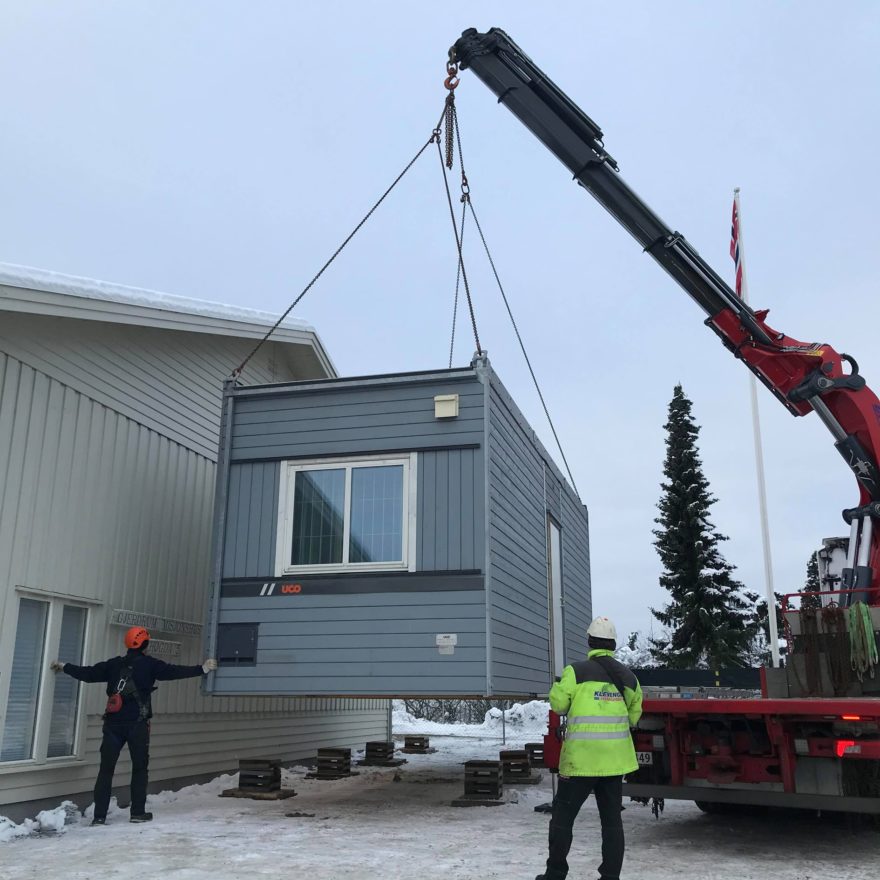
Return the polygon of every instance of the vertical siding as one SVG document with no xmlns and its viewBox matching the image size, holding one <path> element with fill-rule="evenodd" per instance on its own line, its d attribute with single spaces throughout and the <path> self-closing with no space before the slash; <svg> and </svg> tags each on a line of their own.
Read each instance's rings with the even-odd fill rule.
<svg viewBox="0 0 880 880">
<path fill-rule="evenodd" d="M 235 464 L 230 467 L 227 507 L 226 533 L 224 543 L 224 576 L 228 578 L 247 577 L 274 577 L 278 510 L 280 465 L 277 461 L 256 463 Z"/>
<path fill-rule="evenodd" d="M 208 589 L 211 514 L 215 466 L 212 460 L 2 351 L 8 339 L 5 315 L 0 355 L 0 667 L 8 670 L 7 656 L 15 640 L 17 586 L 92 601 L 86 663 L 92 663 L 120 653 L 123 629 L 108 624 L 108 612 L 117 607 L 200 623 Z M 299 728 L 301 720 L 316 716 L 307 703 L 289 698 L 211 698 L 202 696 L 198 679 L 162 684 L 155 695 L 156 731 L 152 757 L 152 779 L 158 780 L 229 769 L 239 754 L 253 754 L 263 730 L 277 733 L 278 753 L 303 758 L 325 740 L 350 743 L 385 734 L 387 703 L 328 704 L 313 736 Z M 9 804 L 88 790 L 97 768 L 95 743 L 104 699 L 100 686 L 83 687 L 88 723 L 83 762 L 44 769 L 0 767 L 0 803 Z M 86 355 L 92 337 L 84 322 L 70 321 L 63 350 Z M 200 638 L 158 635 L 182 643 L 181 663 L 192 664 L 203 660 Z M 217 364 L 231 355 L 239 341 L 220 338 L 213 340 Z M 187 334 L 167 333 L 177 340 L 182 364 L 189 356 Z M 251 565 L 263 546 L 245 541 L 244 565 Z M 0 676 L 0 732 L 4 715 L 8 675 Z M 216 435 L 201 439 L 203 448 L 216 448 Z M 220 398 L 219 384 L 206 396 Z M 19 348 L 30 348 L 33 340 L 22 340 Z M 121 360 L 129 355 L 120 342 Z M 206 397 L 198 406 L 210 410 Z M 157 358 L 172 344 L 167 340 Z"/>
<path fill-rule="evenodd" d="M 213 460 L 216 456 L 220 414 L 222 382 L 253 347 L 253 340 L 134 326 L 16 313 L 3 311 L 0 323 L 0 350 L 40 371 L 45 376 L 60 382 L 136 422 L 151 426 L 164 436 Z M 248 380 L 254 384 L 292 378 L 278 373 L 276 344 L 270 343 L 248 367 Z"/>
<path fill-rule="evenodd" d="M 481 569 L 483 565 L 484 519 L 483 449 L 461 449 L 424 452 L 419 455 L 418 462 L 417 571 L 447 571 Z"/>
</svg>

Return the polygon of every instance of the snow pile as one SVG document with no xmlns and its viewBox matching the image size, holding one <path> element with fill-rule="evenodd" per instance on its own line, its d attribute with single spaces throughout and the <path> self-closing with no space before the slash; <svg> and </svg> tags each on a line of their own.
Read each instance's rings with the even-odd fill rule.
<svg viewBox="0 0 880 880">
<path fill-rule="evenodd" d="M 508 735 L 515 737 L 528 735 L 540 738 L 546 732 L 549 708 L 549 703 L 535 700 L 521 704 L 515 704 L 504 712 L 498 708 L 491 708 L 486 714 L 482 724 L 447 723 L 434 722 L 418 718 L 407 712 L 403 701 L 393 701 L 392 714 L 392 731 L 398 734 L 420 734 L 425 735 L 474 737 L 491 736 L 501 737 L 505 729 Z"/>
<path fill-rule="evenodd" d="M 45 810 L 40 812 L 35 819 L 26 819 L 20 825 L 5 817 L 0 815 L 0 843 L 8 842 L 17 838 L 25 837 L 35 834 L 64 833 L 66 825 L 73 824 L 79 821 L 80 813 L 76 805 L 70 801 L 64 801 L 61 805 L 51 810 Z"/>
</svg>

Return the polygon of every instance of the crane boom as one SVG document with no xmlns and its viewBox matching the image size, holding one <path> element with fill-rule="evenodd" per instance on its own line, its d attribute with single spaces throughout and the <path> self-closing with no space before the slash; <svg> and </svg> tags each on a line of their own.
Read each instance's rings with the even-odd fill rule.
<svg viewBox="0 0 880 880">
<path fill-rule="evenodd" d="M 860 487 L 859 505 L 842 513 L 851 526 L 850 557 L 842 587 L 860 591 L 858 596 L 880 605 L 880 528 L 874 529 L 874 519 L 880 519 L 880 401 L 859 373 L 856 360 L 826 344 L 801 342 L 771 328 L 766 322 L 767 310 L 754 311 L 731 289 L 681 234 L 665 224 L 620 177 L 618 164 L 606 150 L 601 128 L 543 73 L 504 31 L 494 28 L 483 34 L 469 28 L 450 50 L 450 60 L 473 72 L 567 168 L 579 185 L 591 193 L 708 315 L 705 322 L 737 358 L 741 359 L 792 414 L 798 416 L 814 411 L 834 435 L 835 445 L 855 475 Z"/>
</svg>

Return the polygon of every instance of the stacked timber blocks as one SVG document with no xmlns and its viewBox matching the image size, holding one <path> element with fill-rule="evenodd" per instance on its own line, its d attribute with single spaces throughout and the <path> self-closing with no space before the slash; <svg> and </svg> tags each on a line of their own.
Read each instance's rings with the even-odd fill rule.
<svg viewBox="0 0 880 880">
<path fill-rule="evenodd" d="M 360 766 L 396 767 L 406 763 L 405 759 L 394 759 L 395 745 L 393 741 L 374 741 L 366 743 L 366 750 L 364 760 L 357 762 Z"/>
<path fill-rule="evenodd" d="M 529 759 L 530 765 L 533 767 L 544 767 L 544 744 L 543 743 L 527 743 L 524 747 Z"/>
<path fill-rule="evenodd" d="M 502 766 L 500 761 L 473 760 L 465 763 L 465 789 L 463 797 L 452 802 L 452 806 L 486 806 L 499 805 L 503 803 L 503 783 Z"/>
<path fill-rule="evenodd" d="M 504 750 L 500 752 L 499 757 L 502 770 L 503 784 L 520 785 L 538 784 L 541 778 L 540 774 L 532 775 L 529 755 L 527 750 Z"/>
<path fill-rule="evenodd" d="M 248 759 L 239 761 L 239 788 L 243 791 L 272 792 L 280 790 L 281 786 L 281 774 L 280 761 L 265 759 Z"/>
<path fill-rule="evenodd" d="M 274 759 L 244 759 L 239 761 L 239 783 L 237 788 L 224 790 L 220 796 L 268 800 L 280 800 L 294 796 L 295 792 L 291 789 L 283 789 L 281 785 L 281 761 Z"/>
<path fill-rule="evenodd" d="M 431 749 L 429 745 L 429 739 L 427 736 L 413 735 L 406 735 L 404 738 L 404 746 L 402 750 L 404 753 L 415 754 L 428 754 L 437 750 Z"/>
<path fill-rule="evenodd" d="M 315 778 L 323 780 L 331 780 L 349 777 L 358 774 L 351 771 L 351 748 L 319 748 L 317 756 L 317 773 L 307 774 L 306 778 Z"/>
</svg>

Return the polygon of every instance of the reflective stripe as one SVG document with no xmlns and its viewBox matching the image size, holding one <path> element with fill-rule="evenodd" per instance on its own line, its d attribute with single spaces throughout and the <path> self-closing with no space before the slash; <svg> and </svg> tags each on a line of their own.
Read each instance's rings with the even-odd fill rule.
<svg viewBox="0 0 880 880">
<path fill-rule="evenodd" d="M 615 739 L 622 739 L 631 737 L 629 731 L 591 731 L 587 732 L 575 731 L 570 731 L 566 733 L 566 740 L 575 740 L 580 739 L 584 740 Z"/>
<path fill-rule="evenodd" d="M 621 716 L 581 716 L 573 717 L 568 719 L 568 724 L 620 724 L 629 722 L 628 716 L 625 715 Z"/>
</svg>

